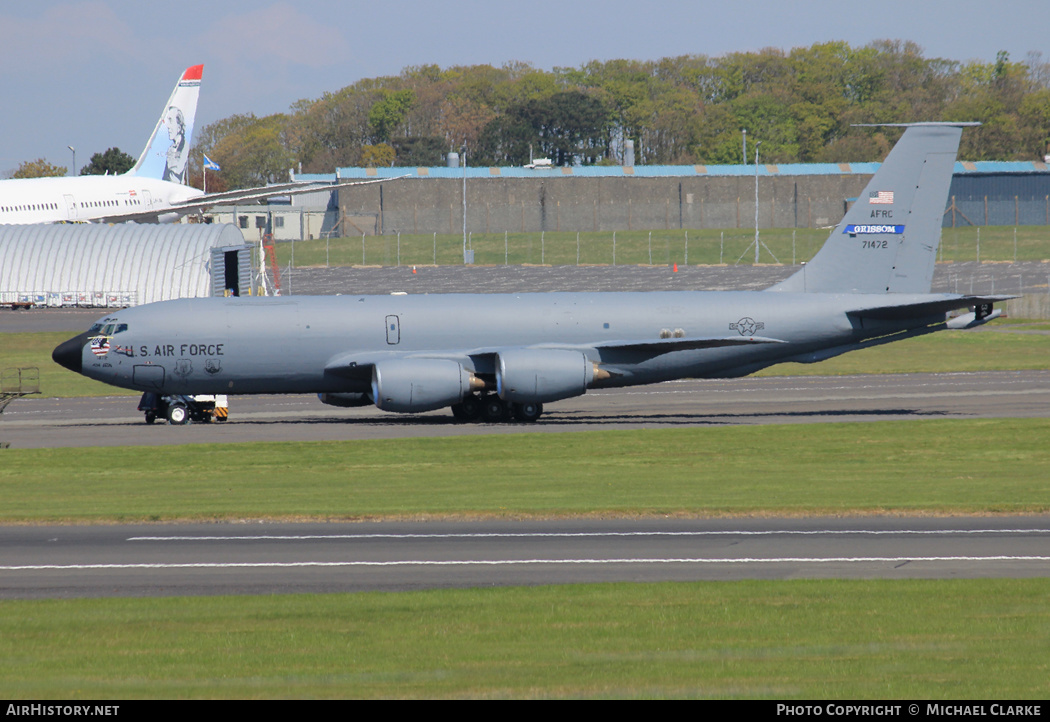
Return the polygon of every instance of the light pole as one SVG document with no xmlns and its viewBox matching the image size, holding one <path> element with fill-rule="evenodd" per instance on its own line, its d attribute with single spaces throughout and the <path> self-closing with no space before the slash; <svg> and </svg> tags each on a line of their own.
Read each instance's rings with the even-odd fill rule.
<svg viewBox="0 0 1050 722">
<path fill-rule="evenodd" d="M 747 159 L 746 136 L 747 130 L 743 128 L 742 133 L 742 150 L 743 164 L 746 165 Z"/>
<path fill-rule="evenodd" d="M 755 146 L 755 255 L 754 262 L 756 266 L 759 261 L 759 203 L 758 182 L 759 168 L 758 164 L 759 160 L 759 147 L 762 141 L 758 141 Z"/>
<path fill-rule="evenodd" d="M 72 152 L 72 166 L 71 175 L 77 175 L 76 168 L 76 159 L 75 161 L 76 153 L 75 148 L 70 145 L 66 147 Z"/>
<path fill-rule="evenodd" d="M 466 218 L 467 210 L 466 183 L 466 147 L 464 143 L 461 150 L 461 160 L 463 169 L 462 182 L 463 210 L 463 264 L 467 265 L 467 222 Z"/>
</svg>

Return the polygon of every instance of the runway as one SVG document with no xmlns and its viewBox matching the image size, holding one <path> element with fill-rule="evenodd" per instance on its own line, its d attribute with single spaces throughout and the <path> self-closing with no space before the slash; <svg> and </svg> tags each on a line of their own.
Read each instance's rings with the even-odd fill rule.
<svg viewBox="0 0 1050 722">
<path fill-rule="evenodd" d="M 815 377 L 778 377 L 696 381 L 686 380 L 635 388 L 592 391 L 583 396 L 547 405 L 543 417 L 535 424 L 460 424 L 446 411 L 407 415 L 385 413 L 371 406 L 348 409 L 325 406 L 313 395 L 231 397 L 229 422 L 173 427 L 162 422 L 148 427 L 137 409 L 137 397 L 22 400 L 11 403 L 0 421 L 0 441 L 10 442 L 11 448 L 37 448 L 239 442 L 373 439 L 537 432 L 550 433 L 608 429 L 633 429 L 707 425 L 755 424 L 936 418 L 1047 417 L 1050 413 L 1050 370 L 1027 371 Z"/>
<path fill-rule="evenodd" d="M 818 578 L 879 578 L 888 579 L 1046 576 L 1050 571 L 1050 517 L 925 519 L 872 517 L 851 519 L 517 521 L 325 524 L 231 524 L 130 526 L 0 527 L 0 545 L 5 551 L 0 568 L 0 599 L 33 598 L 359 592 L 540 584 Z"/>
<path fill-rule="evenodd" d="M 1050 517 L 945 518 L 877 517 L 844 519 L 662 519 L 323 524 L 247 524 L 0 527 L 0 599 L 219 594 L 316 593 L 601 582 L 824 578 L 951 578 L 1047 576 L 1050 572 Z M 783 423 L 861 422 L 899 419 L 1044 417 L 1050 416 L 1050 370 L 1032 371 L 818 377 L 777 377 L 703 381 L 687 380 L 631 389 L 601 390 L 550 405 L 536 424 L 459 424 L 445 411 L 414 415 L 387 414 L 371 407 L 344 409 L 323 406 L 315 396 L 231 397 L 230 422 L 176 427 L 144 424 L 134 396 L 14 401 L 0 418 L 0 438 L 14 449 L 103 446 L 372 439 Z M 90 310 L 49 315 L 50 330 L 80 330 L 94 313 Z M 19 320 L 5 331 L 39 330 L 42 317 Z M 550 271 L 551 283 L 578 283 L 585 269 L 566 281 Z M 479 275 L 502 284 L 498 268 Z M 648 285 L 654 274 L 635 272 Z M 346 280 L 333 280 L 332 293 Z"/>
<path fill-rule="evenodd" d="M 951 578 L 1047 576 L 1050 572 L 1050 517 L 948 518 L 876 517 L 845 519 L 697 519 L 399 522 L 340 524 L 245 524 L 0 527 L 0 598 L 55 598 L 68 597 L 356 592 L 571 583 L 820 578 Z M 676 382 L 634 389 L 601 391 L 549 406 L 549 412 L 536 424 L 458 424 L 446 413 L 400 416 L 371 408 L 345 409 L 326 407 L 313 396 L 233 398 L 230 422 L 172 427 L 144 424 L 133 397 L 19 401 L 5 412 L 0 433 L 14 448 L 338 439 L 365 439 L 476 434 L 555 433 L 599 429 L 935 418 L 1046 417 L 1050 408 L 1050 371 L 832 377 L 782 377 Z"/>
</svg>

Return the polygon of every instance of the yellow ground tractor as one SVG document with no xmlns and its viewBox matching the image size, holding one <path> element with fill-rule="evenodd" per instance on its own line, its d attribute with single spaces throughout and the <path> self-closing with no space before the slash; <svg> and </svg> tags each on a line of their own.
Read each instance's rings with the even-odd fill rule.
<svg viewBox="0 0 1050 722">
<path fill-rule="evenodd" d="M 137 410 L 144 411 L 145 423 L 152 424 L 159 418 L 164 418 L 172 425 L 181 425 L 191 422 L 197 423 L 224 422 L 228 420 L 228 401 L 226 395 L 180 395 L 162 396 L 154 393 L 146 392 L 142 396 Z"/>
</svg>

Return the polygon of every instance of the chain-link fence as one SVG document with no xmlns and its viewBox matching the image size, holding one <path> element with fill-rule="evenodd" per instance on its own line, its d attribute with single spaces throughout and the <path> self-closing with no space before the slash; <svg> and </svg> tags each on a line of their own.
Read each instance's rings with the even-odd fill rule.
<svg viewBox="0 0 1050 722">
<path fill-rule="evenodd" d="M 475 265 L 731 265 L 756 263 L 755 244 L 758 239 L 758 263 L 797 264 L 808 261 L 826 243 L 830 229 L 772 228 L 755 231 L 751 229 L 714 230 L 710 229 L 634 231 L 513 233 L 415 234 L 400 233 L 289 242 L 277 244 L 280 267 L 324 266 L 372 266 L 461 265 L 466 261 Z M 1029 261 L 1050 258 L 1050 226 L 944 228 L 937 258 L 941 262 Z"/>
</svg>

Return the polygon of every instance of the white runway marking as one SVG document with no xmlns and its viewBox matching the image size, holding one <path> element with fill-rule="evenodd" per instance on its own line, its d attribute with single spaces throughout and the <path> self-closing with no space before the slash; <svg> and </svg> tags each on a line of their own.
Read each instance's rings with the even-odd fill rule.
<svg viewBox="0 0 1050 722">
<path fill-rule="evenodd" d="M 844 557 L 810 558 L 801 557 L 712 559 L 698 558 L 630 558 L 608 559 L 536 559 L 514 560 L 406 560 L 384 561 L 306 562 L 220 562 L 37 565 L 0 566 L 0 571 L 101 570 L 166 569 L 205 569 L 270 568 L 277 569 L 318 567 L 325 568 L 352 567 L 465 566 L 577 565 L 648 564 L 683 564 L 706 565 L 759 564 L 893 563 L 994 561 L 999 562 L 1050 562 L 1050 556 L 934 556 L 930 557 Z"/>
<path fill-rule="evenodd" d="M 847 399 L 857 401 L 871 401 L 893 399 L 971 398 L 977 397 L 1020 396 L 1050 393 L 1050 389 L 988 390 L 901 392 L 886 388 L 876 393 L 867 394 L 851 393 Z M 725 403 L 739 404 L 746 403 L 761 404 L 842 401 L 844 397 L 840 394 L 801 395 L 779 398 L 749 398 L 745 396 L 729 398 L 713 398 L 714 393 L 739 394 L 739 390 L 721 389 L 704 392 L 712 395 L 704 399 L 704 403 L 720 404 Z M 694 391 L 672 390 L 634 391 L 619 392 L 616 396 L 649 396 L 690 394 Z M 776 388 L 777 392 L 812 392 L 812 388 L 798 387 Z M 823 387 L 821 391 L 838 390 L 854 391 L 855 387 Z M 881 389 L 883 387 L 864 387 Z"/>
</svg>

